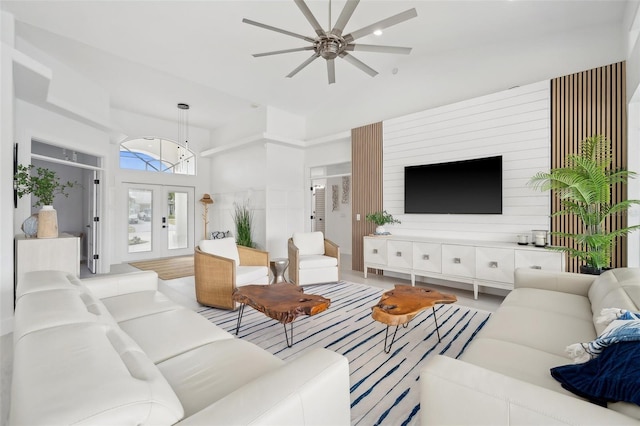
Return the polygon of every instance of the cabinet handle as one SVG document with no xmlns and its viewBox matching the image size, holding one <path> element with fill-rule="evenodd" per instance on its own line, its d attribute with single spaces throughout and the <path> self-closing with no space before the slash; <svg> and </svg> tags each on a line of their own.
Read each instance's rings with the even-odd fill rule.
<svg viewBox="0 0 640 426">
<path fill-rule="evenodd" d="M 498 268 L 498 262 L 494 261 L 490 261 L 492 262 L 489 262 L 489 267 L 492 268 Z"/>
<path fill-rule="evenodd" d="M 427 254 L 424 254 L 423 256 L 423 260 L 429 260 L 430 258 L 431 257 Z"/>
<path fill-rule="evenodd" d="M 396 254 L 397 257 L 401 257 L 402 256 L 402 252 L 401 251 L 397 251 Z"/>
<path fill-rule="evenodd" d="M 538 265 L 535 265 L 531 266 L 531 269 L 542 269 L 542 267 Z"/>
<path fill-rule="evenodd" d="M 461 262 L 461 258 L 455 257 L 457 258 L 453 258 L 453 263 L 458 264 L 462 263 Z"/>
<path fill-rule="evenodd" d="M 377 249 L 373 249 L 373 254 L 377 254 L 378 252 L 378 250 Z"/>
</svg>

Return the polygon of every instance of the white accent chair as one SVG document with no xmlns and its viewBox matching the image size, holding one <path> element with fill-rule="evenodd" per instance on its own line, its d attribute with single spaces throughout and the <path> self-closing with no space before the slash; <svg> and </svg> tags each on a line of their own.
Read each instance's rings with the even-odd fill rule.
<svg viewBox="0 0 640 426">
<path fill-rule="evenodd" d="M 231 297 L 236 287 L 251 284 L 269 284 L 269 263 L 268 252 L 236 245 L 235 238 L 226 238 L 200 241 L 199 246 L 195 248 L 194 261 L 196 299 L 200 304 L 224 309 L 236 309 L 236 304 Z"/>
<path fill-rule="evenodd" d="M 322 232 L 311 232 L 307 233 L 297 232 L 288 241 L 289 273 L 289 280 L 298 285 L 316 284 L 334 282 L 339 281 L 340 257 L 340 251 L 339 246 L 329 240 L 325 239 Z"/>
</svg>

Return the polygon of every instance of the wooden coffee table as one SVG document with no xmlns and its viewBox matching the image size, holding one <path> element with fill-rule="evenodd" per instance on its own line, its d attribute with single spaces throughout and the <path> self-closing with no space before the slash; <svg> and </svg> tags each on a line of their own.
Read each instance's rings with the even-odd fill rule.
<svg viewBox="0 0 640 426">
<path fill-rule="evenodd" d="M 376 306 L 372 307 L 372 315 L 373 319 L 387 325 L 385 337 L 385 344 L 384 349 L 385 353 L 389 353 L 394 342 L 398 328 L 401 324 L 405 329 L 414 317 L 425 309 L 432 308 L 433 312 L 437 335 L 440 343 L 440 338 L 434 305 L 437 304 L 449 304 L 457 301 L 456 295 L 444 294 L 428 288 L 396 284 L 394 289 L 384 293 Z M 387 347 L 387 342 L 390 326 L 396 326 L 391 342 Z"/>
<path fill-rule="evenodd" d="M 293 345 L 293 322 L 298 316 L 305 315 L 312 316 L 324 311 L 330 306 L 330 300 L 321 296 L 312 294 L 305 294 L 302 287 L 294 284 L 284 282 L 268 285 L 249 285 L 236 288 L 233 293 L 233 299 L 240 303 L 236 332 L 238 334 L 245 306 L 248 305 L 269 317 L 283 324 L 288 348 Z M 290 339 L 286 326 L 290 322 Z"/>
</svg>

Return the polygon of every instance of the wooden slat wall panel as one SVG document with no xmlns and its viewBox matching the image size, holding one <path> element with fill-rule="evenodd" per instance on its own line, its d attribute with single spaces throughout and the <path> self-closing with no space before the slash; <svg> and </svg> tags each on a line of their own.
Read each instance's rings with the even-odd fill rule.
<svg viewBox="0 0 640 426">
<path fill-rule="evenodd" d="M 363 237 L 375 232 L 375 225 L 366 221 L 365 216 L 369 213 L 381 210 L 383 205 L 382 200 L 383 171 L 382 152 L 382 122 L 352 129 L 351 135 L 352 139 L 352 269 L 358 271 L 364 271 L 363 252 Z M 356 214 L 360 214 L 360 221 L 356 220 Z"/>
<path fill-rule="evenodd" d="M 585 138 L 597 134 L 603 134 L 612 141 L 613 151 L 613 168 L 627 167 L 627 142 L 626 77 L 625 61 L 558 78 L 551 80 L 551 168 L 562 167 L 567 154 L 578 152 L 579 142 Z M 576 217 L 561 216 L 552 218 L 551 231 L 577 233 L 582 229 Z M 626 267 L 627 249 L 626 238 L 619 238 L 612 257 L 612 267 Z M 618 229 L 627 225 L 626 216 L 616 216 L 606 222 L 607 229 Z M 627 199 L 626 186 L 618 185 L 613 190 L 612 203 Z M 576 259 L 567 259 L 567 270 L 573 272 L 579 271 L 580 262 Z M 573 241 L 555 236 L 551 243 L 557 245 L 570 245 Z M 560 210 L 559 201 L 553 196 L 551 206 L 553 212 Z"/>
</svg>

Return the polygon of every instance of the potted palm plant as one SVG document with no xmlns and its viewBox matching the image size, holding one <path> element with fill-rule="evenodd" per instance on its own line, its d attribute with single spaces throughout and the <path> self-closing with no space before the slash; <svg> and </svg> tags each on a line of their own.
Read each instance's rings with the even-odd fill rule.
<svg viewBox="0 0 640 426">
<path fill-rule="evenodd" d="M 388 234 L 383 226 L 387 224 L 402 223 L 398 220 L 393 218 L 394 217 L 385 210 L 383 211 L 379 211 L 367 214 L 365 217 L 366 220 L 373 223 L 377 225 L 376 229 L 375 234 L 380 235 Z"/>
<path fill-rule="evenodd" d="M 58 235 L 57 214 L 53 206 L 53 201 L 56 195 L 63 195 L 68 198 L 67 189 L 73 187 L 78 183 L 68 181 L 64 183 L 61 182 L 55 171 L 45 168 L 32 165 L 25 166 L 20 164 L 14 177 L 14 187 L 19 198 L 31 194 L 36 196 L 37 200 L 32 207 L 42 207 L 38 213 L 37 230 L 37 238 L 56 238 Z M 34 167 L 36 172 L 32 174 Z"/>
<path fill-rule="evenodd" d="M 553 215 L 576 215 L 582 223 L 582 230 L 576 233 L 564 232 L 551 232 L 552 235 L 569 238 L 575 241 L 577 247 L 549 247 L 553 249 L 562 251 L 585 262 L 580 272 L 598 274 L 611 265 L 611 254 L 616 242 L 617 237 L 626 235 L 635 230 L 640 229 L 640 225 L 611 230 L 605 226 L 605 220 L 610 216 L 625 213 L 633 204 L 640 204 L 640 200 L 625 200 L 612 204 L 612 186 L 618 183 L 624 183 L 635 176 L 634 172 L 621 169 L 611 170 L 612 157 L 610 140 L 602 135 L 594 135 L 583 140 L 580 144 L 579 153 L 567 156 L 564 167 L 554 169 L 549 172 L 540 172 L 533 176 L 528 184 L 543 191 L 552 190 L 559 197 L 562 209 Z"/>
</svg>

